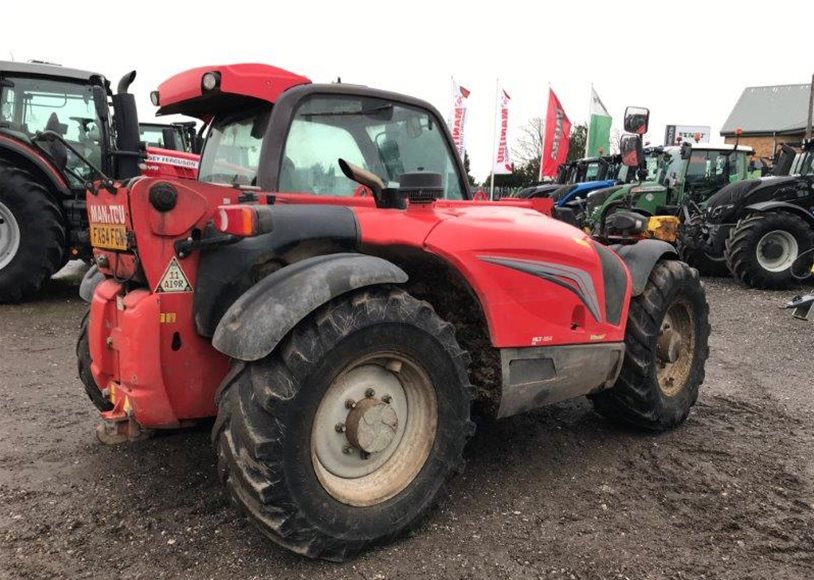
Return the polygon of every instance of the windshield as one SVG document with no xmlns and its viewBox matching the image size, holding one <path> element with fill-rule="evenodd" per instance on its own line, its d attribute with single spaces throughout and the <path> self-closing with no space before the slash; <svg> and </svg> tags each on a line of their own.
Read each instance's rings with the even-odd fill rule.
<svg viewBox="0 0 814 580">
<path fill-rule="evenodd" d="M 805 153 L 803 157 L 802 162 L 800 165 L 800 175 L 814 175 L 814 150 Z"/>
<path fill-rule="evenodd" d="M 200 162 L 199 181 L 240 185 L 257 185 L 257 173 L 262 143 L 272 106 L 268 104 L 245 111 L 218 117 L 212 123 Z"/>
<path fill-rule="evenodd" d="M 402 173 L 424 171 L 442 174 L 445 192 L 444 197 L 451 199 L 462 199 L 464 187 L 459 178 L 456 163 L 438 121 L 425 110 L 377 98 L 333 95 L 310 97 L 299 107 L 292 122 L 286 141 L 279 179 L 279 192 L 297 192 L 336 196 L 356 195 L 359 185 L 343 175 L 337 162 L 340 158 L 375 173 L 390 187 L 397 187 Z"/>
<path fill-rule="evenodd" d="M 41 131 L 50 130 L 59 134 L 92 163 L 98 167 L 102 164 L 102 154 L 100 122 L 96 114 L 91 85 L 45 79 L 17 77 L 4 77 L 4 85 L 0 87 L 0 126 L 26 135 L 31 138 Z M 71 170 L 81 178 L 90 177 L 90 169 L 58 142 L 43 144 L 59 168 L 69 172 L 69 179 L 77 186 L 83 182 L 70 175 Z"/>
<path fill-rule="evenodd" d="M 157 125 L 147 124 L 140 124 L 139 129 L 140 137 L 140 141 L 144 142 L 148 147 L 153 147 L 183 151 L 190 151 L 185 139 L 185 135 L 181 128 L 174 126 Z M 167 143 L 165 132 L 174 134 L 174 143 Z"/>
<path fill-rule="evenodd" d="M 686 171 L 686 186 L 702 191 L 709 188 L 716 189 L 728 184 L 745 179 L 748 165 L 746 153 L 741 151 L 693 150 Z"/>
</svg>

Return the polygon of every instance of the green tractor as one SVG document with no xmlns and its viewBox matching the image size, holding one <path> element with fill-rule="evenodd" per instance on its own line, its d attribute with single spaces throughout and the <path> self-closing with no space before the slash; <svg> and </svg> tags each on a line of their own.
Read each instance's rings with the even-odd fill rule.
<svg viewBox="0 0 814 580">
<path fill-rule="evenodd" d="M 688 193 L 701 204 L 723 186 L 749 177 L 749 157 L 754 154 L 751 147 L 716 146 L 685 143 L 680 146 L 673 146 L 653 149 L 645 153 L 646 165 L 639 180 L 593 192 L 587 199 L 587 218 L 590 226 L 597 222 L 602 212 L 614 202 L 625 199 L 629 200 L 633 209 L 647 216 L 662 214 L 678 215 Z"/>
</svg>

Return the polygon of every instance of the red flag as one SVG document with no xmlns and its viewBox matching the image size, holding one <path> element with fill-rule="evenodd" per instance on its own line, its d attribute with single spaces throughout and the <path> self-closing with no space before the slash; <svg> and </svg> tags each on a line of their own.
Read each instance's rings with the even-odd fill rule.
<svg viewBox="0 0 814 580">
<path fill-rule="evenodd" d="M 553 90 L 550 89 L 547 115 L 546 119 L 544 144 L 541 162 L 540 176 L 556 176 L 559 166 L 566 161 L 570 142 L 570 135 L 571 123 Z"/>
</svg>

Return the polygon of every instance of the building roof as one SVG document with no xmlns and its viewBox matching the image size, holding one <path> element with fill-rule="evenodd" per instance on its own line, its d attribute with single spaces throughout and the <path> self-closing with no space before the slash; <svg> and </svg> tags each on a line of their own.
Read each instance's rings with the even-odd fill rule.
<svg viewBox="0 0 814 580">
<path fill-rule="evenodd" d="M 720 131 L 722 136 L 734 135 L 738 127 L 745 134 L 774 134 L 795 133 L 805 130 L 811 84 L 795 84 L 757 87 L 746 87 Z"/>
<path fill-rule="evenodd" d="M 0 61 L 0 73 L 23 75 L 31 75 L 59 77 L 74 80 L 87 81 L 93 76 L 102 76 L 93 72 L 63 67 L 57 64 L 33 62 L 20 62 Z"/>
</svg>

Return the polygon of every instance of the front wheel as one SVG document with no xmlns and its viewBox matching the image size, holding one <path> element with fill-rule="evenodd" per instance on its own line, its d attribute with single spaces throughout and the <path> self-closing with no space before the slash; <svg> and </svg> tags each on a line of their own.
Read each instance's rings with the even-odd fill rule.
<svg viewBox="0 0 814 580">
<path fill-rule="evenodd" d="M 398 290 L 375 290 L 338 298 L 299 324 L 270 356 L 253 363 L 239 363 L 224 383 L 219 400 L 219 414 L 213 432 L 221 477 L 234 500 L 270 539 L 302 555 L 341 561 L 368 547 L 395 538 L 416 523 L 438 498 L 447 479 L 462 466 L 462 449 L 474 428 L 469 416 L 473 390 L 467 376 L 468 355 L 458 346 L 452 326 L 439 318 L 428 304 Z"/>
<path fill-rule="evenodd" d="M 764 289 L 783 289 L 791 287 L 800 282 L 797 276 L 806 271 L 797 262 L 802 253 L 814 248 L 814 233 L 811 226 L 801 217 L 787 212 L 754 213 L 741 220 L 731 232 L 726 244 L 726 257 L 728 265 L 732 272 L 741 282 L 750 287 Z M 803 271 L 795 273 L 795 268 Z"/>
<path fill-rule="evenodd" d="M 619 378 L 613 388 L 593 395 L 592 400 L 597 411 L 610 418 L 620 420 L 652 431 L 662 431 L 676 426 L 685 421 L 698 396 L 699 388 L 704 379 L 705 363 L 709 353 L 708 342 L 710 332 L 709 311 L 704 289 L 696 271 L 683 262 L 668 260 L 657 263 L 650 275 L 644 292 L 631 300 L 625 337 L 625 356 Z"/>
</svg>

